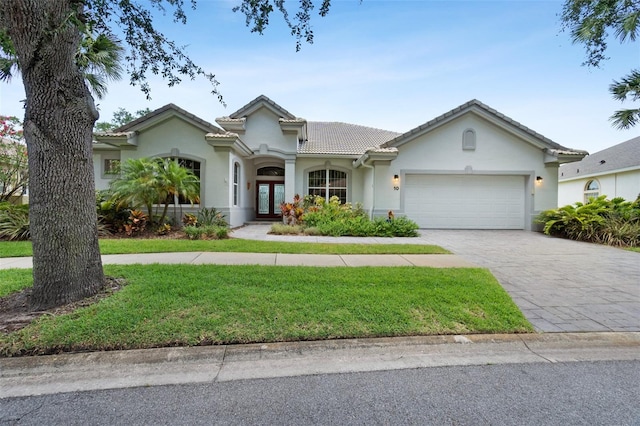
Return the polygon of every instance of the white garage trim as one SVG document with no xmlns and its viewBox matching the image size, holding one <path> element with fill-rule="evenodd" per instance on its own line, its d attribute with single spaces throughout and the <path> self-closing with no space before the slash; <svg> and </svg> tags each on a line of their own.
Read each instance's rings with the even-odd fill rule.
<svg viewBox="0 0 640 426">
<path fill-rule="evenodd" d="M 531 201 L 529 196 L 531 192 L 532 172 L 462 173 L 431 173 L 407 171 L 402 176 L 402 186 L 401 203 L 404 214 L 418 223 L 421 228 L 432 229 L 531 229 Z"/>
</svg>

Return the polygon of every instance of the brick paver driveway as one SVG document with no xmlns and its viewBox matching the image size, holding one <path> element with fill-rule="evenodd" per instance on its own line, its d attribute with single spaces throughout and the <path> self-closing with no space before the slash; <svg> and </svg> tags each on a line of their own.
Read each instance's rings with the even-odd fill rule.
<svg viewBox="0 0 640 426">
<path fill-rule="evenodd" d="M 578 331 L 640 331 L 640 253 L 609 247 L 548 237 L 540 233 L 521 231 L 484 231 L 422 230 L 422 239 L 441 246 L 483 267 L 489 268 L 532 324 L 540 331 L 549 332 Z"/>
</svg>

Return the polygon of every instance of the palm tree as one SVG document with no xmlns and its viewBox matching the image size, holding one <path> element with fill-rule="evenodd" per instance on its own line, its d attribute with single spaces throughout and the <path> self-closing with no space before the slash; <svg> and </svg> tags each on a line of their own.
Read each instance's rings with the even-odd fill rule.
<svg viewBox="0 0 640 426">
<path fill-rule="evenodd" d="M 621 81 L 615 81 L 610 85 L 609 90 L 615 100 L 624 101 L 628 98 L 632 101 L 636 101 L 640 100 L 640 70 L 634 69 L 630 74 L 622 78 Z M 610 119 L 615 127 L 619 129 L 628 129 L 634 126 L 640 122 L 640 108 L 634 109 L 625 109 L 616 111 Z"/>
<path fill-rule="evenodd" d="M 90 30 L 87 30 L 76 56 L 76 62 L 84 74 L 87 83 L 91 91 L 95 94 L 98 99 L 102 99 L 106 95 L 107 89 L 106 85 L 108 81 L 116 81 L 120 79 L 123 70 L 120 64 L 124 50 L 114 36 L 110 35 L 100 34 L 94 38 Z"/>
<path fill-rule="evenodd" d="M 158 187 L 161 192 L 161 199 L 164 199 L 164 209 L 158 224 L 163 224 L 170 204 L 178 204 L 180 199 L 193 203 L 199 202 L 199 196 L 200 188 L 199 181 L 193 172 L 179 165 L 177 160 L 166 158 L 157 162 L 158 172 Z"/>
<path fill-rule="evenodd" d="M 89 27 L 87 28 L 76 56 L 76 62 L 79 68 L 84 74 L 88 87 L 98 99 L 102 99 L 107 91 L 106 85 L 107 81 L 115 81 L 120 79 L 123 70 L 120 64 L 124 51 L 118 39 L 111 35 L 99 34 L 96 38 Z M 19 65 L 12 42 L 4 32 L 0 30 L 0 51 L 5 55 L 0 58 L 0 81 L 9 81 L 19 69 Z"/>
<path fill-rule="evenodd" d="M 129 159 L 121 164 L 120 173 L 119 177 L 113 180 L 110 185 L 111 197 L 111 201 L 115 202 L 118 206 L 130 206 L 134 208 L 138 208 L 142 206 L 146 207 L 148 214 L 150 220 L 153 216 L 153 204 L 158 202 L 159 198 L 157 180 L 156 165 L 156 161 L 146 158 L 141 158 L 137 159 Z"/>
<path fill-rule="evenodd" d="M 164 204 L 163 212 L 156 224 L 163 224 L 170 204 L 177 203 L 179 198 L 192 202 L 199 202 L 199 180 L 191 171 L 179 165 L 177 161 L 169 158 L 157 159 L 139 158 L 141 159 L 129 159 L 122 164 L 120 176 L 113 181 L 110 188 L 112 195 L 111 199 L 120 206 L 128 205 L 137 208 L 143 206 L 147 209 L 149 220 L 153 222 L 153 204 Z"/>
</svg>

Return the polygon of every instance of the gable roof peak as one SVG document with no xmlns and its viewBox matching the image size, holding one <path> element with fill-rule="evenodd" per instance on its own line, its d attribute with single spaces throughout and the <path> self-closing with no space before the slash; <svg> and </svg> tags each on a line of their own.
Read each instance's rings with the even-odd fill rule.
<svg viewBox="0 0 640 426">
<path fill-rule="evenodd" d="M 121 133 L 136 130 L 140 127 L 146 127 L 145 123 L 154 123 L 158 117 L 167 112 L 172 112 L 190 121 L 203 129 L 213 133 L 219 133 L 223 131 L 220 128 L 209 122 L 200 118 L 193 114 L 181 108 L 173 103 L 169 103 L 153 111 L 117 128 L 112 131 L 106 133 Z"/>
<path fill-rule="evenodd" d="M 265 95 L 261 94 L 250 102 L 228 116 L 231 119 L 239 119 L 251 114 L 262 107 L 266 107 L 281 118 L 289 120 L 294 120 L 298 118 L 282 107 Z"/>
</svg>

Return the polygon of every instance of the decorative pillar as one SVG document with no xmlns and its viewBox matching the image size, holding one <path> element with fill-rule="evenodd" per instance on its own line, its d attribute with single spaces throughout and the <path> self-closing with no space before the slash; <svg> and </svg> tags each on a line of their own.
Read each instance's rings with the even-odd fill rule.
<svg viewBox="0 0 640 426">
<path fill-rule="evenodd" d="M 291 202 L 295 194 L 295 159 L 286 159 L 285 162 L 285 202 Z"/>
</svg>

